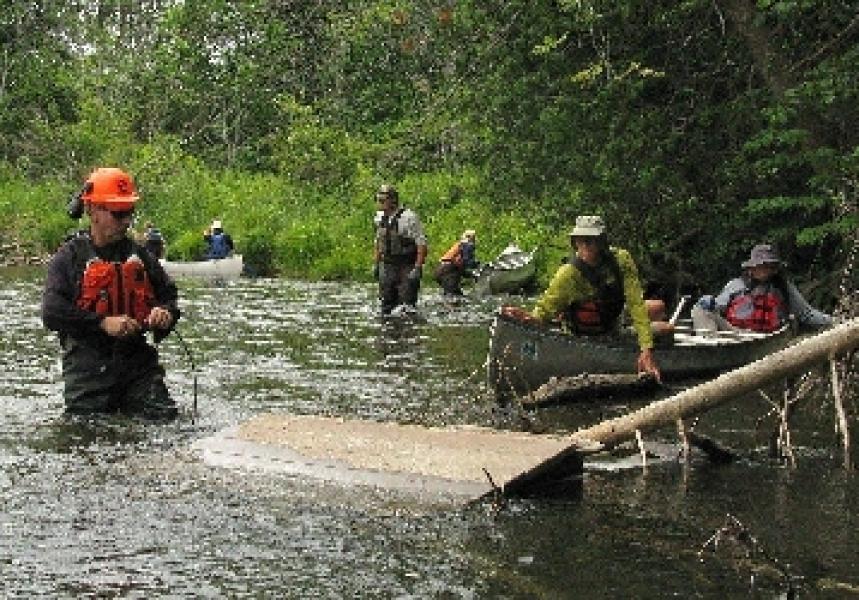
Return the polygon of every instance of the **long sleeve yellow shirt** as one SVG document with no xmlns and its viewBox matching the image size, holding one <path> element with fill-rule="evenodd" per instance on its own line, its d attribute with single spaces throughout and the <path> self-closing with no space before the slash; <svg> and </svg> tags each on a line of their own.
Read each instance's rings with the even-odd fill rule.
<svg viewBox="0 0 859 600">
<path fill-rule="evenodd" d="M 558 269 L 547 288 L 536 304 L 531 314 L 540 321 L 547 322 L 574 302 L 596 299 L 596 291 L 577 268 L 567 262 Z M 643 292 L 636 265 L 629 252 L 622 248 L 610 247 L 617 260 L 623 280 L 624 297 L 626 309 L 630 315 L 633 328 L 636 333 L 641 351 L 653 347 L 653 337 L 649 319 L 643 297 Z"/>
</svg>

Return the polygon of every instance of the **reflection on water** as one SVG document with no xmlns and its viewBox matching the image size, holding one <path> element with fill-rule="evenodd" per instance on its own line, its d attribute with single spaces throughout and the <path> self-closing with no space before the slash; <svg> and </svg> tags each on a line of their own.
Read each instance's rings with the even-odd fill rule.
<svg viewBox="0 0 859 600">
<path fill-rule="evenodd" d="M 118 418 L 68 420 L 63 415 L 56 339 L 41 328 L 38 306 L 42 274 L 38 271 L 1 272 L 4 330 L 0 343 L 0 487 L 3 497 L 0 585 L 7 597 L 235 597 L 556 597 L 623 598 L 777 596 L 784 588 L 760 555 L 742 558 L 717 552 L 699 561 L 698 551 L 730 512 L 744 523 L 767 551 L 803 579 L 799 589 L 810 597 L 835 597 L 859 583 L 855 538 L 859 484 L 837 467 L 829 413 L 811 414 L 799 452 L 799 469 L 787 470 L 754 450 L 729 467 L 653 465 L 646 470 L 591 471 L 578 490 L 549 499 L 513 502 L 502 508 L 432 501 L 381 490 L 342 487 L 301 478 L 207 467 L 190 448 L 193 442 L 262 412 L 277 411 L 417 423 L 523 427 L 520 415 L 499 415 L 481 383 L 488 322 L 497 299 L 448 304 L 431 289 L 422 298 L 423 321 L 378 319 L 373 286 L 246 279 L 219 288 L 183 281 L 183 336 L 197 369 L 173 336 L 161 347 L 170 386 L 185 413 L 178 423 L 160 425 Z M 553 409 L 532 415 L 529 426 L 566 431 L 622 411 L 635 401 Z M 721 409 L 708 423 L 738 449 L 761 447 L 752 430 L 762 407 L 749 404 Z M 189 419 L 195 377 L 198 383 L 199 415 L 193 424 Z"/>
</svg>

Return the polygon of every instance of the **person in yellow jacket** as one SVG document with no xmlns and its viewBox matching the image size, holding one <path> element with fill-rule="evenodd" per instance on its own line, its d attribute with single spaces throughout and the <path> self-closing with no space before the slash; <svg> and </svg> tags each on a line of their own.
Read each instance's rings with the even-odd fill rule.
<svg viewBox="0 0 859 600">
<path fill-rule="evenodd" d="M 654 342 L 650 319 L 636 265 L 631 255 L 626 249 L 609 246 L 602 217 L 597 216 L 579 216 L 570 237 L 574 252 L 572 259 L 557 270 L 548 287 L 537 302 L 530 316 L 542 322 L 561 317 L 574 333 L 588 335 L 607 333 L 616 330 L 624 305 L 630 315 L 640 350 L 636 366 L 639 372 L 645 372 L 660 378 L 659 368 L 653 355 Z"/>
<path fill-rule="evenodd" d="M 441 258 L 433 274 L 435 279 L 442 288 L 445 294 L 452 295 L 462 295 L 461 281 L 463 277 L 473 272 L 473 270 L 479 267 L 479 263 L 476 259 L 476 232 L 472 229 L 468 229 L 462 234 L 461 239 L 453 244 Z"/>
</svg>

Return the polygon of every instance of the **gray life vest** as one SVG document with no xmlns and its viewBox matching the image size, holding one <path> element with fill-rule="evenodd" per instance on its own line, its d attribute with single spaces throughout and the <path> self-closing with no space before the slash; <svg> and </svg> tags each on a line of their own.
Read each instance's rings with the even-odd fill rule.
<svg viewBox="0 0 859 600">
<path fill-rule="evenodd" d="M 415 240 L 400 233 L 398 223 L 405 208 L 399 208 L 395 214 L 389 216 L 383 215 L 377 224 L 376 233 L 376 243 L 381 255 L 382 261 L 386 263 L 395 263 L 402 264 L 413 263 L 417 258 L 417 246 Z"/>
</svg>

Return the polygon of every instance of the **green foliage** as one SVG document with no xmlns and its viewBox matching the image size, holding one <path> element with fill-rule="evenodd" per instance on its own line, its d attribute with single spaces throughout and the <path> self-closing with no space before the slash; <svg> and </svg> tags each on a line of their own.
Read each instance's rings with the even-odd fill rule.
<svg viewBox="0 0 859 600">
<path fill-rule="evenodd" d="M 325 125 L 311 107 L 299 105 L 294 99 L 284 99 L 280 104 L 281 136 L 273 138 L 274 159 L 279 171 L 295 182 L 303 182 L 331 188 L 338 188 L 348 185 L 356 175 L 356 168 L 361 156 L 357 140 L 353 139 L 346 130 L 337 127 Z"/>
<path fill-rule="evenodd" d="M 152 219 L 164 231 L 172 258 L 192 259 L 202 251 L 201 231 L 215 218 L 221 219 L 250 263 L 263 272 L 322 278 L 367 278 L 372 237 L 373 191 L 383 180 L 395 183 L 426 224 L 432 262 L 469 227 L 478 230 L 478 252 L 485 261 L 513 240 L 527 248 L 538 246 L 543 278 L 567 251 L 566 232 L 578 213 L 602 214 L 609 223 L 612 240 L 630 249 L 648 271 L 667 261 L 712 290 L 730 275 L 753 242 L 774 240 L 801 277 L 824 279 L 821 255 L 843 262 L 854 237 L 859 166 L 859 94 L 854 67 L 859 61 L 854 6 L 842 0 L 762 0 L 752 3 L 580 0 L 465 0 L 449 5 L 412 0 L 350 0 L 345 3 L 199 0 L 179 3 L 100 3 L 98 12 L 76 3 L 16 4 L 0 16 L 0 44 L 5 62 L 0 87 L 0 210 L 7 227 L 33 244 L 54 247 L 65 231 L 64 201 L 94 166 L 112 164 L 129 169 L 141 189 L 138 224 Z"/>
<path fill-rule="evenodd" d="M 312 270 L 315 263 L 330 256 L 336 244 L 331 231 L 321 219 L 313 221 L 309 219 L 303 219 L 295 222 L 283 232 L 277 236 L 275 254 L 277 263 L 282 266 L 282 272 L 287 275 L 298 275 L 308 273 Z"/>
<path fill-rule="evenodd" d="M 59 128 L 75 119 L 79 99 L 75 94 L 74 75 L 76 64 L 58 34 L 62 29 L 62 19 L 54 6 L 7 1 L 0 12 L 0 54 L 3 58 L 0 80 L 0 161 L 13 163 L 20 173 L 37 178 L 54 171 L 65 158 L 66 154 Z"/>
<path fill-rule="evenodd" d="M 0 168 L 0 222 L 4 231 L 9 232 L 3 237 L 14 239 L 34 255 L 52 251 L 58 247 L 68 233 L 74 230 L 74 222 L 70 220 L 66 213 L 66 203 L 69 197 L 56 183 L 50 182 L 35 183 L 12 173 L 7 169 Z"/>
<path fill-rule="evenodd" d="M 201 260 L 205 254 L 206 248 L 206 244 L 201 234 L 190 231 L 185 231 L 173 238 L 168 237 L 167 252 L 166 256 L 169 260 L 178 261 L 186 261 Z"/>
<path fill-rule="evenodd" d="M 275 274 L 276 270 L 274 262 L 274 241 L 269 231 L 256 229 L 245 232 L 240 252 L 243 256 L 244 263 L 254 276 L 270 276 Z"/>
</svg>

